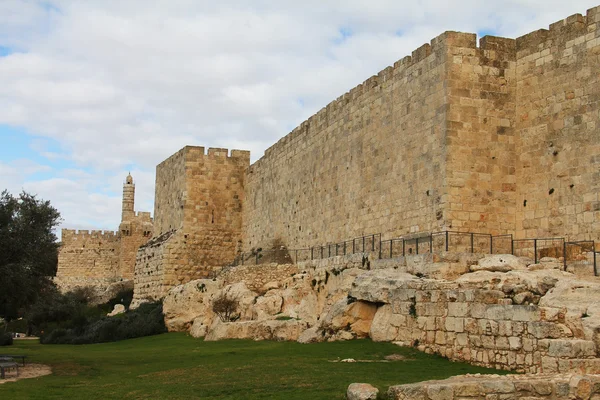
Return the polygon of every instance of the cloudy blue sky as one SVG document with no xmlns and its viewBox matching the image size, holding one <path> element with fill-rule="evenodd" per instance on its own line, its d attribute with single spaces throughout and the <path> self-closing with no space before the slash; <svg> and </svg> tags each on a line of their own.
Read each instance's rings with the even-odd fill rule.
<svg viewBox="0 0 600 400">
<path fill-rule="evenodd" d="M 510 1 L 448 0 L 301 0 L 206 1 L 200 0 L 0 0 L 0 188 L 16 193 L 24 189 L 52 202 L 63 215 L 63 227 L 86 229 L 115 229 L 119 223 L 122 181 L 130 170 L 137 185 L 137 210 L 153 210 L 154 166 L 186 144 L 251 150 L 253 161 L 259 158 L 266 148 L 329 102 L 444 31 L 451 30 L 516 37 L 597 5 L 599 0 L 514 0 Z"/>
</svg>

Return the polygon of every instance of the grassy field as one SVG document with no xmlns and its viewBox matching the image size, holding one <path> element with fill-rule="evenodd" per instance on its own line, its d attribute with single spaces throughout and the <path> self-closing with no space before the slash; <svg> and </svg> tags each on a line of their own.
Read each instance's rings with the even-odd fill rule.
<svg viewBox="0 0 600 400">
<path fill-rule="evenodd" d="M 50 376 L 0 385 L 0 399 L 9 399 L 254 399 L 344 399 L 347 386 L 354 382 L 368 382 L 385 391 L 390 385 L 442 378 L 465 373 L 491 373 L 492 371 L 420 353 L 412 349 L 401 348 L 389 343 L 377 343 L 367 340 L 301 345 L 294 342 L 270 342 L 236 341 L 205 342 L 180 333 L 155 336 L 112 343 L 75 346 L 71 345 L 41 345 L 34 341 L 16 341 L 14 345 L 0 351 L 28 355 L 31 362 L 52 365 L 54 374 Z M 361 363 L 335 363 L 330 361 L 348 358 L 360 360 L 382 360 L 390 354 L 401 354 L 409 359 L 404 361 Z"/>
</svg>

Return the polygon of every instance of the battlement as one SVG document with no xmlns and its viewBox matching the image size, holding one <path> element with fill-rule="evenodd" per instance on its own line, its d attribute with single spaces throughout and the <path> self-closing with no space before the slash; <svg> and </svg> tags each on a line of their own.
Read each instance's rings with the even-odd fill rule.
<svg viewBox="0 0 600 400">
<path fill-rule="evenodd" d="M 94 230 L 83 230 L 61 229 L 62 236 L 62 240 L 63 246 L 76 241 L 78 242 L 85 241 L 92 239 L 95 239 L 109 241 L 114 241 L 119 239 L 119 233 L 114 231 Z"/>
<path fill-rule="evenodd" d="M 225 148 L 209 148 L 207 149 L 203 146 L 186 146 L 179 151 L 163 161 L 156 167 L 159 168 L 167 164 L 176 163 L 178 159 L 183 158 L 194 161 L 202 159 L 209 160 L 229 160 L 249 164 L 250 160 L 250 151 L 233 149 L 229 150 Z"/>
<path fill-rule="evenodd" d="M 536 52 L 550 47 L 556 44 L 554 41 L 564 42 L 586 34 L 598 30 L 596 24 L 600 23 L 600 6 L 587 10 L 586 16 L 579 14 L 575 14 L 553 23 L 549 25 L 548 29 L 540 29 L 517 38 L 516 40 L 519 57 L 525 56 L 532 52 Z"/>
</svg>

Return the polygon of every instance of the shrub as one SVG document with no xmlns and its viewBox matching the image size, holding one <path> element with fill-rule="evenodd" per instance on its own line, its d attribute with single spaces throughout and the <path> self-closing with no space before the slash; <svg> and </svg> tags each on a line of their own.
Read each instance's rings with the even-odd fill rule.
<svg viewBox="0 0 600 400">
<path fill-rule="evenodd" d="M 129 311 L 116 317 L 104 317 L 92 322 L 81 328 L 66 329 L 62 328 L 55 329 L 41 337 L 41 343 L 46 344 L 84 344 L 108 342 L 153 335 L 164 333 L 167 331 L 162 310 L 162 303 L 144 303 L 138 309 Z"/>
<path fill-rule="evenodd" d="M 216 297 L 213 301 L 212 309 L 215 314 L 219 317 L 222 322 L 232 322 L 237 320 L 240 318 L 240 314 L 236 312 L 239 306 L 239 302 L 237 299 L 230 297 L 227 294 L 223 293 Z"/>
<path fill-rule="evenodd" d="M 13 343 L 13 338 L 11 333 L 5 332 L 7 333 L 0 333 L 0 346 L 5 346 L 12 345 Z"/>
</svg>

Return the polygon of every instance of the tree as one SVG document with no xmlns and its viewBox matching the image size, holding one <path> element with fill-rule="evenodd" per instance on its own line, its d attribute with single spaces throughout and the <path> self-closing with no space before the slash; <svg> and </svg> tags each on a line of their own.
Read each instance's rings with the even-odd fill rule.
<svg viewBox="0 0 600 400">
<path fill-rule="evenodd" d="M 0 196 L 0 318 L 11 320 L 20 316 L 24 309 L 35 301 L 40 294 L 52 285 L 50 277 L 55 275 L 58 261 L 58 245 L 56 236 L 52 231 L 61 221 L 60 214 L 50 203 L 25 192 L 14 198 L 6 189 Z"/>
</svg>

